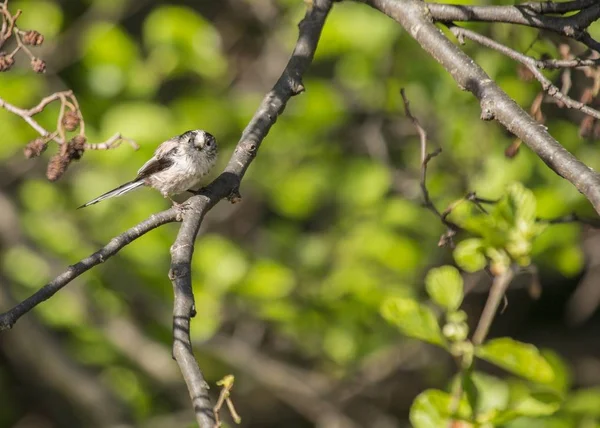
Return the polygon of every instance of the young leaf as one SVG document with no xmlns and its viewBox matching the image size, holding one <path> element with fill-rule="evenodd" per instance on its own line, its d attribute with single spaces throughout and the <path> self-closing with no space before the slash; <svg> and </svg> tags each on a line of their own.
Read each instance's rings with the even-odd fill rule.
<svg viewBox="0 0 600 428">
<path fill-rule="evenodd" d="M 411 424 L 414 428 L 424 428 L 448 426 L 449 418 L 448 420 L 450 397 L 447 393 L 437 390 L 431 389 L 423 392 L 416 397 L 411 407 L 409 417 Z"/>
<path fill-rule="evenodd" d="M 427 292 L 434 302 L 448 311 L 454 311 L 459 308 L 463 298 L 463 280 L 458 270 L 452 266 L 442 266 L 442 267 L 431 269 L 426 276 L 425 283 Z"/>
<path fill-rule="evenodd" d="M 483 241 L 480 239 L 473 238 L 464 240 L 458 243 L 453 253 L 453 256 L 457 264 L 463 269 L 468 272 L 476 272 L 486 267 L 487 261 L 482 251 L 483 249 Z"/>
<path fill-rule="evenodd" d="M 564 407 L 565 412 L 570 414 L 581 415 L 596 418 L 600 417 L 600 389 L 596 387 L 596 388 L 583 389 L 578 391 L 573 392 L 567 400 Z"/>
<path fill-rule="evenodd" d="M 508 187 L 507 192 L 508 201 L 514 209 L 516 223 L 523 222 L 530 224 L 535 223 L 536 213 L 536 199 L 532 191 L 526 188 L 520 183 L 513 183 Z"/>
<path fill-rule="evenodd" d="M 452 398 L 449 393 L 434 389 L 430 389 L 424 391 L 416 397 L 410 409 L 409 418 L 413 428 L 420 428 L 443 427 L 448 426 L 451 421 L 451 406 Z M 462 398 L 459 404 L 457 413 L 459 418 L 464 418 L 469 413 L 468 404 Z"/>
<path fill-rule="evenodd" d="M 572 382 L 572 375 L 569 367 L 565 361 L 554 351 L 547 349 L 541 350 L 542 355 L 550 365 L 552 367 L 554 374 L 554 379 L 548 386 L 556 392 L 560 394 L 566 394 L 570 389 Z"/>
<path fill-rule="evenodd" d="M 410 299 L 404 298 L 390 298 L 383 302 L 381 309 L 382 316 L 389 322 L 399 328 L 402 333 L 408 336 L 441 346 L 445 346 L 445 342 L 435 315 L 430 308 Z"/>
<path fill-rule="evenodd" d="M 513 409 L 517 413 L 521 416 L 546 416 L 554 413 L 561 407 L 561 398 L 556 394 L 545 392 L 534 392 L 518 403 Z"/>
<path fill-rule="evenodd" d="M 535 417 L 537 418 L 554 414 L 560 408 L 562 400 L 559 395 L 546 392 L 532 392 L 528 390 L 524 390 L 522 395 L 511 404 L 508 408 L 497 413 L 490 421 L 496 426 L 503 426 L 509 422 L 518 418 L 527 417 Z"/>
<path fill-rule="evenodd" d="M 552 367 L 540 353 L 538 349 L 532 345 L 516 341 L 510 338 L 501 338 L 491 340 L 477 348 L 475 352 L 476 356 L 500 367 L 510 372 L 523 377 L 531 381 L 544 383 L 551 382 L 554 378 L 554 373 Z"/>
</svg>

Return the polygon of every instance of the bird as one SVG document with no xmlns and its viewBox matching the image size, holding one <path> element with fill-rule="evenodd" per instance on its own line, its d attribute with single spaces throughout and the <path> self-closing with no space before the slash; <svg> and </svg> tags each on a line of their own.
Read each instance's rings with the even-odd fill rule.
<svg viewBox="0 0 600 428">
<path fill-rule="evenodd" d="M 154 154 L 138 171 L 134 179 L 82 205 L 78 209 L 90 206 L 106 199 L 123 195 L 142 186 L 152 187 L 160 192 L 164 197 L 169 199 L 175 206 L 180 205 L 171 199 L 171 195 L 176 195 L 187 191 L 191 191 L 212 168 L 216 162 L 218 152 L 217 143 L 215 137 L 206 131 L 200 130 L 191 130 L 165 141 L 159 145 Z"/>
</svg>

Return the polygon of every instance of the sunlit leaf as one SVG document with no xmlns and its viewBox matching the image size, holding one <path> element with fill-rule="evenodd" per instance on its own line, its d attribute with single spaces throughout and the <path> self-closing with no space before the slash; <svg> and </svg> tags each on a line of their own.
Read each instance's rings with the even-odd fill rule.
<svg viewBox="0 0 600 428">
<path fill-rule="evenodd" d="M 510 338 L 500 338 L 490 340 L 481 346 L 476 348 L 476 353 L 477 357 L 481 358 L 510 372 L 536 382 L 551 382 L 555 376 L 551 366 L 541 354 L 535 346 L 517 341 Z"/>
<path fill-rule="evenodd" d="M 487 261 L 482 251 L 484 249 L 482 239 L 472 238 L 470 239 L 466 239 L 458 243 L 453 252 L 453 256 L 457 264 L 463 269 L 468 272 L 476 272 L 486 267 Z"/>
<path fill-rule="evenodd" d="M 411 299 L 399 298 L 390 298 L 383 302 L 381 309 L 381 313 L 386 320 L 397 327 L 405 335 L 426 341 L 430 343 L 442 346 L 444 345 L 444 340 L 438 323 L 435 315 L 431 309 Z"/>
<path fill-rule="evenodd" d="M 463 281 L 460 272 L 452 266 L 442 266 L 442 267 L 431 269 L 426 276 L 425 281 L 426 290 L 435 303 L 449 311 L 455 310 L 459 308 L 463 298 Z"/>
<path fill-rule="evenodd" d="M 464 400 L 460 400 L 456 406 L 456 409 L 452 409 L 453 403 L 453 398 L 449 393 L 434 389 L 429 389 L 424 391 L 416 397 L 410 409 L 409 418 L 413 428 L 420 428 L 443 427 L 450 426 L 452 411 L 456 411 L 457 417 L 462 418 L 468 413 L 468 405 Z"/>
</svg>

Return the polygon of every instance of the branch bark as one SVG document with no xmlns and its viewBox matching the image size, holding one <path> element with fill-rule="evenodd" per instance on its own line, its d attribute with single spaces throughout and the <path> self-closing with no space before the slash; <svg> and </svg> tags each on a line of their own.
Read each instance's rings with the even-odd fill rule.
<svg viewBox="0 0 600 428">
<path fill-rule="evenodd" d="M 257 111 L 245 129 L 227 166 L 222 174 L 199 194 L 189 199 L 179 233 L 171 249 L 172 261 L 169 275 L 174 288 L 173 333 L 173 355 L 179 366 L 187 385 L 193 403 L 197 421 L 200 427 L 214 427 L 216 420 L 208 393 L 208 388 L 197 362 L 194 357 L 190 337 L 190 320 L 195 314 L 194 299 L 191 280 L 191 262 L 195 239 L 205 214 L 223 198 L 239 199 L 239 185 L 247 169 L 254 158 L 261 143 L 280 114 L 284 111 L 286 104 L 291 97 L 303 92 L 302 77 L 312 61 L 327 16 L 332 6 L 332 0 L 315 0 L 310 4 L 306 15 L 299 25 L 299 37 L 291 57 L 280 78 L 270 92 L 266 95 Z"/>
<path fill-rule="evenodd" d="M 472 338 L 473 345 L 477 346 L 482 344 L 486 338 L 501 301 L 505 295 L 507 289 L 515 275 L 517 270 L 516 266 L 511 265 L 505 272 L 495 277 L 494 278 L 486 303 Z"/>
<path fill-rule="evenodd" d="M 472 6 L 441 4 L 427 4 L 428 9 L 434 21 L 443 22 L 463 21 L 498 22 L 522 25 L 551 31 L 580 41 L 596 51 L 600 48 L 600 43 L 590 37 L 586 30 L 590 24 L 600 18 L 600 4 L 595 0 L 577 0 L 564 3 L 546 2 L 532 3 L 510 6 Z M 546 14 L 564 14 L 573 11 L 580 11 L 573 15 L 564 17 L 558 16 L 550 16 Z"/>
<path fill-rule="evenodd" d="M 460 40 L 466 38 L 474 41 L 499 52 L 516 61 L 520 62 L 530 70 L 533 75 L 541 84 L 543 89 L 546 93 L 562 103 L 569 108 L 580 110 L 584 113 L 597 119 L 600 119 L 600 111 L 597 110 L 579 101 L 573 99 L 564 93 L 557 87 L 552 82 L 549 78 L 546 77 L 538 70 L 544 68 L 544 62 L 523 54 L 496 41 L 471 30 L 453 25 L 449 25 L 450 31 Z"/>
<path fill-rule="evenodd" d="M 165 211 L 152 215 L 146 220 L 131 228 L 114 238 L 106 245 L 98 251 L 69 267 L 62 273 L 50 282 L 41 288 L 32 295 L 4 313 L 0 314 L 0 332 L 12 328 L 15 323 L 25 314 L 44 301 L 48 299 L 73 280 L 93 267 L 105 261 L 131 242 L 148 232 L 158 227 L 167 223 L 176 221 L 177 211 L 174 207 Z"/>
<path fill-rule="evenodd" d="M 573 184 L 591 203 L 597 212 L 600 213 L 600 176 L 594 171 L 576 158 L 548 133 L 546 128 L 535 121 L 520 107 L 467 55 L 447 38 L 434 24 L 427 8 L 432 5 L 416 0 L 363 0 L 363 2 L 380 11 L 400 23 L 417 42 L 450 73 L 460 87 L 472 92 L 480 101 L 483 120 L 496 120 L 530 147 L 553 171 Z"/>
</svg>

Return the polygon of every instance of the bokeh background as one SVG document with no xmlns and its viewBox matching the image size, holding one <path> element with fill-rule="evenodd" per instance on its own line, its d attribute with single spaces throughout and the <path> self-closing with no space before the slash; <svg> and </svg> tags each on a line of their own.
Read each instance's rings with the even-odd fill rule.
<svg viewBox="0 0 600 428">
<path fill-rule="evenodd" d="M 404 113 L 399 90 L 405 88 L 414 112 L 428 132 L 431 150 L 441 146 L 444 152 L 430 163 L 428 186 L 433 200 L 441 209 L 471 190 L 486 198 L 497 198 L 509 182 L 520 181 L 535 191 L 540 218 L 552 218 L 575 212 L 585 217 L 595 215 L 583 197 L 524 147 L 510 160 L 503 152 L 515 139 L 496 124 L 479 121 L 479 104 L 465 92 L 394 22 L 362 4 L 335 4 L 326 25 L 315 60 L 304 80 L 307 92 L 293 99 L 272 129 L 242 183 L 242 203 L 221 202 L 205 219 L 193 258 L 193 279 L 198 313 L 191 326 L 196 355 L 216 399 L 219 389 L 214 383 L 229 373 L 236 376 L 232 397 L 244 427 L 366 426 L 371 427 L 408 427 L 408 410 L 414 397 L 427 387 L 445 388 L 455 371 L 454 361 L 442 351 L 403 337 L 378 314 L 382 300 L 393 295 L 423 298 L 423 277 L 430 267 L 452 262 L 450 250 L 436 246 L 444 226 L 420 205 L 418 136 Z M 53 92 L 72 88 L 80 102 L 90 141 L 101 141 L 119 131 L 141 144 L 137 152 L 125 144 L 111 151 L 88 151 L 56 184 L 46 181 L 45 168 L 54 146 L 39 159 L 25 160 L 22 147 L 37 134 L 20 118 L 0 109 L 0 309 L 6 309 L 121 232 L 170 205 L 157 193 L 146 189 L 78 211 L 75 207 L 131 178 L 160 142 L 189 129 L 204 128 L 217 137 L 221 150 L 218 171 L 226 162 L 243 128 L 288 61 L 306 5 L 297 0 L 158 1 L 154 0 L 10 1 L 10 9 L 21 8 L 20 28 L 40 30 L 47 41 L 34 51 L 49 64 L 46 75 L 36 75 L 24 61 L 0 76 L 0 98 L 26 108 Z M 167 275 L 177 223 L 149 232 L 105 263 L 87 272 L 0 336 L 0 427 L 193 427 L 193 415 L 184 383 L 170 353 L 172 289 Z M 600 344 L 598 340 L 600 288 L 595 270 L 600 262 L 600 234 L 575 223 L 551 227 L 537 240 L 533 260 L 540 274 L 539 288 L 528 273 L 518 277 L 508 294 L 508 306 L 493 325 L 491 336 L 506 335 L 554 350 L 565 362 L 565 377 L 574 392 L 585 387 L 584 407 L 564 420 L 596 425 L 600 410 Z M 464 48 L 525 109 L 540 91 L 539 84 L 520 79 L 516 63 L 470 42 Z M 582 116 L 545 103 L 546 126 L 557 139 L 591 167 L 600 168 L 598 141 L 578 135 Z M 557 56 L 557 40 L 532 29 L 480 24 L 471 27 L 528 54 Z M 483 273 L 466 276 L 468 292 L 464 307 L 474 325 L 484 303 L 490 279 Z M 41 123 L 52 130 L 59 107 L 53 106 L 38 116 Z M 588 79 L 576 71 L 574 94 Z M 600 36 L 597 23 L 591 33 Z"/>
</svg>

